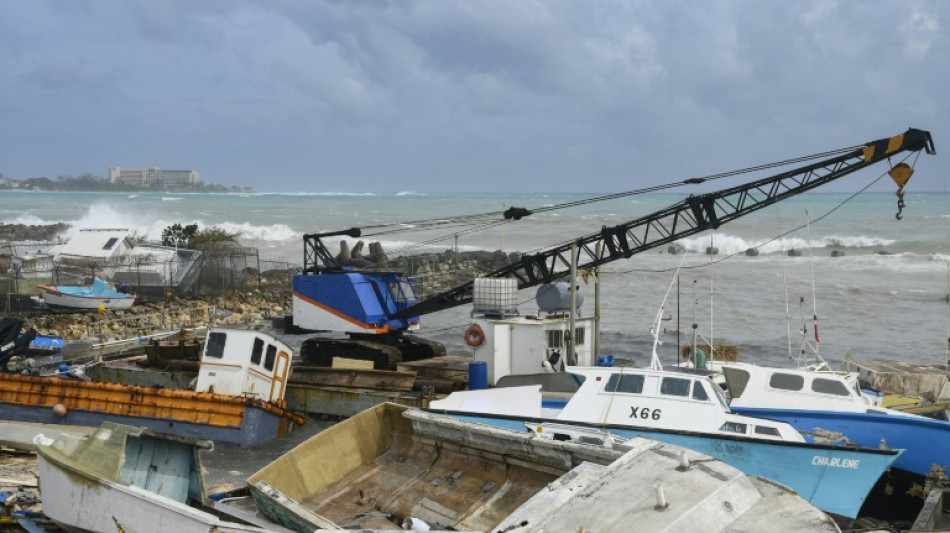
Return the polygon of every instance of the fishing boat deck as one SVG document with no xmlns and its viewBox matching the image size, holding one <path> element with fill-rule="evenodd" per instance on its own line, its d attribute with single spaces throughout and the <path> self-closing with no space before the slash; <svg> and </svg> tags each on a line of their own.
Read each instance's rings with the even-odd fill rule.
<svg viewBox="0 0 950 533">
<path fill-rule="evenodd" d="M 269 481 L 280 480 L 279 491 L 301 504 L 308 511 L 344 528 L 393 529 L 410 516 L 429 523 L 477 531 L 489 530 L 544 487 L 564 473 L 564 468 L 534 464 L 505 455 L 414 433 L 410 423 L 393 410 L 378 410 L 379 416 L 371 421 L 364 418 L 352 426 L 350 438 L 341 438 L 340 429 L 346 430 L 346 422 L 337 425 L 332 439 L 321 439 L 301 445 L 321 450 L 319 454 L 289 453 L 247 481 L 251 485 L 260 480 Z M 369 439 L 366 435 L 377 435 L 379 439 Z"/>
</svg>

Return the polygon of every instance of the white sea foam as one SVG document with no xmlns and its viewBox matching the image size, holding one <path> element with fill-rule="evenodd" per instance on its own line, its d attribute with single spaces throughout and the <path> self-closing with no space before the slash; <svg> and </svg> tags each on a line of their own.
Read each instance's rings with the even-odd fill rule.
<svg viewBox="0 0 950 533">
<path fill-rule="evenodd" d="M 8 224 L 37 225 L 44 225 L 57 223 L 61 221 L 52 221 L 44 220 L 34 215 L 29 214 L 25 215 L 21 214 L 12 219 L 4 220 L 3 223 Z"/>
<path fill-rule="evenodd" d="M 184 198 L 178 197 L 162 197 L 162 201 L 178 201 L 183 199 Z"/>
<path fill-rule="evenodd" d="M 101 228 L 129 229 L 139 235 L 149 238 L 153 238 L 151 234 L 153 221 L 147 219 L 142 212 L 124 212 L 117 209 L 111 204 L 101 201 L 91 205 L 86 213 L 76 221 L 70 221 L 71 226 L 64 236 L 68 238 L 74 237 L 80 229 Z M 158 234 L 160 237 L 160 229 Z"/>
<path fill-rule="evenodd" d="M 247 223 L 236 223 L 226 222 L 213 225 L 216 227 L 228 233 L 237 235 L 238 239 L 249 239 L 261 241 L 287 241 L 301 238 L 301 234 L 295 231 L 285 224 L 276 224 L 265 226 L 258 226 Z"/>
<path fill-rule="evenodd" d="M 896 241 L 890 239 L 862 236 L 831 236 L 809 240 L 805 238 L 781 238 L 769 241 L 747 239 L 727 234 L 716 234 L 712 238 L 705 236 L 682 239 L 677 242 L 688 251 L 703 254 L 710 245 L 719 249 L 719 254 L 728 255 L 741 253 L 751 248 L 757 248 L 759 252 L 765 254 L 795 250 L 807 250 L 810 246 L 815 249 L 831 247 L 862 248 L 874 248 L 892 244 Z"/>
</svg>

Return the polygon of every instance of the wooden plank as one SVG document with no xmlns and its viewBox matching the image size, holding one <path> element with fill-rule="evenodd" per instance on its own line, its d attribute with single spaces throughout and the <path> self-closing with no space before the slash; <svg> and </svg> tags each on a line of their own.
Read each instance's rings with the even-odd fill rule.
<svg viewBox="0 0 950 533">
<path fill-rule="evenodd" d="M 415 380 L 416 372 L 402 372 L 381 370 L 365 369 L 351 369 L 301 366 L 293 368 L 289 383 L 323 386 L 364 388 L 379 390 L 402 391 L 411 391 Z"/>
<path fill-rule="evenodd" d="M 374 367 L 374 361 L 353 359 L 340 357 L 332 357 L 332 368 L 337 369 L 353 369 L 372 370 Z"/>
</svg>

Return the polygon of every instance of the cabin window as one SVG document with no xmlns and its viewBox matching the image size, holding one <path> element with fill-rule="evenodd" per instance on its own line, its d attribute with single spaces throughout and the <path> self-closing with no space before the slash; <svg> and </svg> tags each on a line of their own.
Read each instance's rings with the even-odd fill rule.
<svg viewBox="0 0 950 533">
<path fill-rule="evenodd" d="M 581 345 L 585 343 L 585 328 L 575 328 L 575 334 L 574 341 L 575 345 Z"/>
<path fill-rule="evenodd" d="M 779 437 L 780 433 L 777 428 L 773 427 L 766 426 L 762 426 L 754 425 L 754 433 L 756 434 L 772 436 Z"/>
<path fill-rule="evenodd" d="M 256 365 L 260 365 L 262 356 L 263 350 L 264 341 L 259 338 L 255 338 L 253 345 L 251 357 L 251 363 Z"/>
<path fill-rule="evenodd" d="M 840 381 L 823 378 L 815 378 L 812 383 L 812 391 L 820 393 L 842 396 L 850 396 L 848 388 L 842 383 Z"/>
<path fill-rule="evenodd" d="M 564 336 L 560 330 L 548 330 L 547 333 L 547 344 L 548 348 L 561 348 L 563 345 L 562 341 Z"/>
<path fill-rule="evenodd" d="M 105 244 L 102 249 L 105 250 L 111 250 L 118 241 L 118 238 L 109 238 Z"/>
<path fill-rule="evenodd" d="M 692 380 L 679 378 L 663 378 L 661 384 L 660 393 L 666 395 L 688 397 L 690 392 L 690 385 Z"/>
<path fill-rule="evenodd" d="M 268 345 L 267 347 L 264 365 L 265 370 L 273 370 L 276 359 L 277 347 L 274 345 Z"/>
<path fill-rule="evenodd" d="M 772 373 L 769 384 L 772 388 L 793 391 L 803 390 L 804 380 L 803 376 L 795 374 L 777 373 Z"/>
<path fill-rule="evenodd" d="M 407 284 L 406 289 L 409 289 L 410 293 L 404 293 L 402 287 L 403 284 L 396 282 L 389 282 L 388 287 L 389 291 L 394 301 L 398 304 L 406 303 L 408 294 L 412 294 L 411 290 Z"/>
<path fill-rule="evenodd" d="M 740 398 L 748 383 L 750 378 L 750 374 L 748 371 L 732 367 L 726 366 L 722 369 L 727 382 L 729 391 L 732 398 Z"/>
<path fill-rule="evenodd" d="M 605 387 L 605 391 L 611 393 L 616 392 L 642 394 L 645 377 L 641 375 L 632 375 L 612 374 Z"/>
<path fill-rule="evenodd" d="M 701 382 L 695 380 L 693 386 L 692 398 L 695 400 L 708 401 L 709 399 L 708 395 Z"/>
<path fill-rule="evenodd" d="M 747 425 L 742 423 L 734 422 L 726 422 L 720 427 L 720 431 L 730 432 L 734 433 L 745 434 L 747 429 Z"/>
<path fill-rule="evenodd" d="M 206 349 L 206 356 L 214 358 L 223 358 L 226 339 L 227 335 L 221 332 L 211 332 L 208 337 Z"/>
</svg>

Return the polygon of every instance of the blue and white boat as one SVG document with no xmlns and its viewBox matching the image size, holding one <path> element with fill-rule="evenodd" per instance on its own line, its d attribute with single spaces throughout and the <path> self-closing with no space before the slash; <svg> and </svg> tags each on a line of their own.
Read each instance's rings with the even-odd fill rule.
<svg viewBox="0 0 950 533">
<path fill-rule="evenodd" d="M 950 463 L 950 422 L 881 407 L 875 399 L 861 391 L 855 373 L 776 368 L 740 363 L 723 364 L 723 371 L 731 397 L 730 406 L 734 412 L 786 421 L 805 434 L 809 440 L 822 439 L 852 443 L 863 446 L 901 448 L 907 451 L 894 464 L 895 468 L 919 477 L 927 477 L 933 464 L 946 468 Z"/>
<path fill-rule="evenodd" d="M 41 297 L 41 302 L 51 309 L 61 311 L 93 311 L 101 309 L 110 310 L 120 310 L 129 309 L 134 303 L 136 295 L 117 291 L 112 284 L 95 277 L 93 284 L 88 286 L 56 286 L 38 285 Z"/>
<path fill-rule="evenodd" d="M 708 377 L 647 368 L 613 367 L 568 367 L 567 371 L 582 383 L 567 402 L 544 400 L 538 385 L 457 392 L 430 404 L 430 411 L 451 415 L 464 420 L 524 431 L 525 423 L 554 422 L 584 428 L 600 429 L 623 438 L 644 437 L 688 448 L 724 461 L 751 476 L 761 476 L 789 487 L 823 511 L 849 518 L 856 517 L 870 490 L 903 451 L 805 442 L 805 438 L 788 423 L 736 414 L 731 411 L 720 388 Z"/>
</svg>

